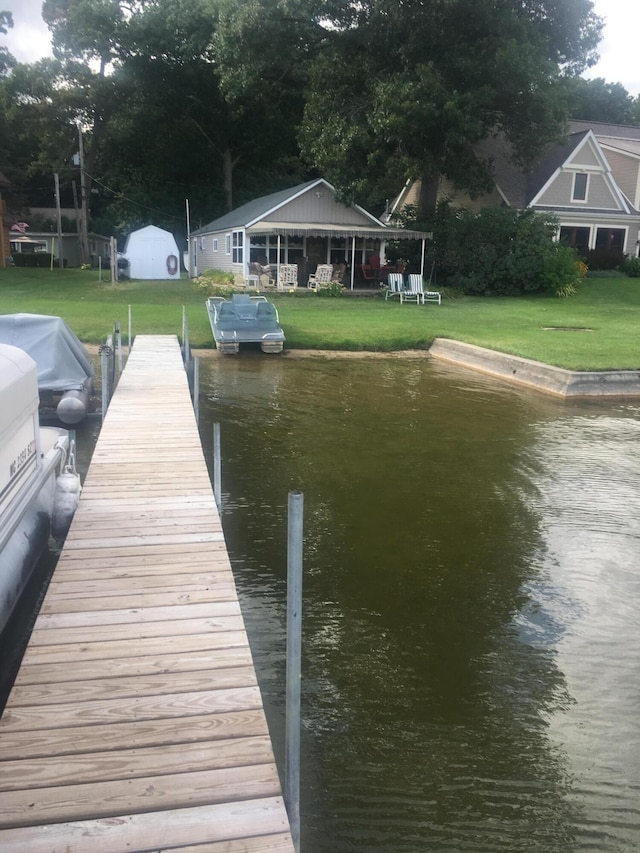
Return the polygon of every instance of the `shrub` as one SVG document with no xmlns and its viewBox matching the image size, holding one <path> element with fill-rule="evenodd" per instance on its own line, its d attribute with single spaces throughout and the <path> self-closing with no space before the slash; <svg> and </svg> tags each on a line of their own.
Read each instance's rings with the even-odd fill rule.
<svg viewBox="0 0 640 853">
<path fill-rule="evenodd" d="M 196 292 L 204 296 L 219 296 L 228 297 L 233 293 L 234 285 L 234 278 L 233 273 L 221 270 L 211 269 L 203 273 L 193 280 L 193 287 Z"/>
<path fill-rule="evenodd" d="M 640 278 L 640 258 L 627 258 L 624 262 L 622 268 L 624 273 L 629 277 L 636 277 Z"/>
<path fill-rule="evenodd" d="M 344 285 L 337 281 L 332 281 L 325 283 L 319 284 L 316 289 L 317 296 L 330 297 L 337 297 L 342 296 L 344 289 Z"/>
<path fill-rule="evenodd" d="M 605 247 L 599 247 L 585 252 L 585 258 L 590 270 L 610 270 L 619 269 L 623 267 L 625 260 L 624 252 L 620 249 L 612 249 Z"/>
<path fill-rule="evenodd" d="M 17 267 L 44 268 L 50 267 L 51 263 L 51 259 L 49 253 L 43 252 L 38 253 L 30 252 L 17 252 L 12 255 L 14 264 Z"/>
<path fill-rule="evenodd" d="M 567 297 L 575 295 L 582 280 L 586 277 L 587 267 L 585 263 L 578 259 L 576 252 L 572 248 L 556 243 L 554 252 L 547 255 L 545 259 L 544 275 L 550 292 L 559 297 Z"/>
<path fill-rule="evenodd" d="M 558 244 L 554 238 L 557 231 L 557 220 L 553 215 L 498 207 L 486 208 L 477 213 L 464 209 L 456 209 L 445 203 L 440 203 L 433 222 L 428 224 L 434 235 L 430 261 L 435 263 L 440 277 L 450 286 L 464 293 L 492 295 L 513 295 L 550 292 L 559 295 L 574 292 L 583 276 L 574 249 Z"/>
</svg>

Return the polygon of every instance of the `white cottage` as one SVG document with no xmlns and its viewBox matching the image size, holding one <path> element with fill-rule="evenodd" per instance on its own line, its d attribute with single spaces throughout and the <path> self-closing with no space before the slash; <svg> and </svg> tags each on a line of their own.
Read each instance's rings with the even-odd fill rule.
<svg viewBox="0 0 640 853">
<path fill-rule="evenodd" d="M 179 251 L 174 237 L 171 233 L 153 225 L 149 225 L 131 233 L 127 239 L 123 254 L 129 263 L 129 275 L 132 279 L 155 280 L 180 279 L 180 272 Z"/>
<path fill-rule="evenodd" d="M 237 284 L 247 283 L 251 263 L 267 264 L 275 271 L 282 265 L 293 265 L 297 270 L 297 283 L 304 285 L 319 264 L 346 265 L 351 280 L 344 282 L 353 289 L 355 272 L 373 256 L 384 258 L 385 241 L 411 238 L 425 241 L 427 234 L 386 225 L 358 205 L 347 205 L 337 199 L 335 189 L 325 180 L 320 178 L 252 201 L 192 232 L 189 245 L 191 275 L 195 276 L 209 269 L 218 269 L 233 272 Z"/>
</svg>

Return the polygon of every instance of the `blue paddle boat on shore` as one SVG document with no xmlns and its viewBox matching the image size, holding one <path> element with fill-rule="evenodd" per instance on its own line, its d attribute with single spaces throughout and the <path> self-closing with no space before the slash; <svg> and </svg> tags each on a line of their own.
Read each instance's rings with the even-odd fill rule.
<svg viewBox="0 0 640 853">
<path fill-rule="evenodd" d="M 247 294 L 234 294 L 231 300 L 220 297 L 210 297 L 207 301 L 207 309 L 215 343 L 218 350 L 223 353 L 238 354 L 241 344 L 259 344 L 264 353 L 282 353 L 285 336 L 280 324 L 277 309 L 263 296 L 255 296 Z"/>
</svg>

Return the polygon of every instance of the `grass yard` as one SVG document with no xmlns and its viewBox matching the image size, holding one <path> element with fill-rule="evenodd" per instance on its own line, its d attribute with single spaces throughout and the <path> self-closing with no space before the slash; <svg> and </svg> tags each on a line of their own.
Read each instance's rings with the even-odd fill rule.
<svg viewBox="0 0 640 853">
<path fill-rule="evenodd" d="M 444 298 L 441 307 L 433 303 L 421 306 L 368 297 L 321 298 L 308 291 L 269 297 L 277 306 L 289 348 L 386 351 L 427 348 L 435 337 L 448 337 L 572 369 L 640 369 L 640 348 L 638 337 L 640 314 L 640 279 L 611 277 L 586 279 L 578 295 L 567 300 L 548 297 L 493 298 L 473 297 Z M 126 338 L 129 304 L 131 308 L 133 334 L 181 334 L 183 305 L 187 311 L 191 346 L 198 349 L 214 346 L 203 299 L 185 277 L 179 282 L 124 281 L 114 286 L 108 281 L 98 282 L 98 271 L 9 269 L 0 271 L 0 312 L 5 313 L 28 312 L 62 316 L 84 343 L 99 343 L 110 331 L 114 321 L 119 320 Z"/>
</svg>

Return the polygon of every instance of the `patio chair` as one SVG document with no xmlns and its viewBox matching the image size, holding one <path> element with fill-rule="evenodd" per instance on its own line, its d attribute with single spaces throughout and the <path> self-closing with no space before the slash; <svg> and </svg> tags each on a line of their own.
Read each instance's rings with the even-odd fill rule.
<svg viewBox="0 0 640 853">
<path fill-rule="evenodd" d="M 375 283 L 379 282 L 379 272 L 373 269 L 372 265 L 366 264 L 358 265 L 361 277 L 365 281 L 371 281 Z"/>
<path fill-rule="evenodd" d="M 408 285 L 407 292 L 410 294 L 409 298 L 413 298 L 411 294 L 418 293 L 417 302 L 425 305 L 425 301 L 434 301 L 441 305 L 441 295 L 439 291 L 424 290 L 424 287 L 422 275 L 418 274 L 409 274 L 408 279 Z"/>
<path fill-rule="evenodd" d="M 257 262 L 251 262 L 249 265 L 249 276 L 247 276 L 247 280 L 257 278 L 258 282 L 257 289 L 266 288 L 276 283 L 269 270 L 269 265 L 263 265 Z"/>
<path fill-rule="evenodd" d="M 330 282 L 333 274 L 333 266 L 329 264 L 318 264 L 315 272 L 309 276 L 307 287 L 311 289 L 317 289 L 319 284 L 325 284 Z"/>
<path fill-rule="evenodd" d="M 404 280 L 402 274 L 398 273 L 390 273 L 388 276 L 388 288 L 385 294 L 385 301 L 390 297 L 398 296 L 401 304 L 403 300 L 404 284 Z"/>
<path fill-rule="evenodd" d="M 298 284 L 298 266 L 295 264 L 280 264 L 278 268 L 277 289 L 282 290 L 294 288 L 297 288 Z"/>
</svg>

